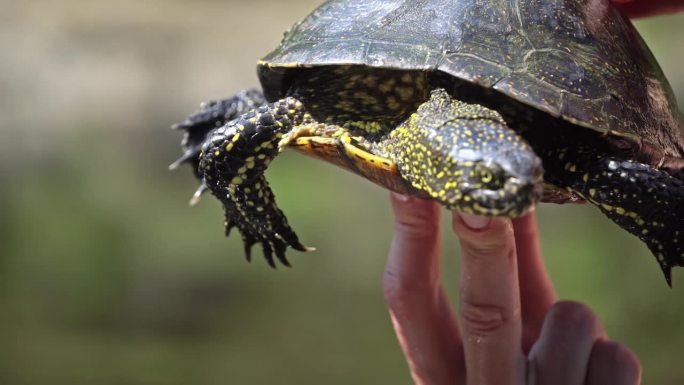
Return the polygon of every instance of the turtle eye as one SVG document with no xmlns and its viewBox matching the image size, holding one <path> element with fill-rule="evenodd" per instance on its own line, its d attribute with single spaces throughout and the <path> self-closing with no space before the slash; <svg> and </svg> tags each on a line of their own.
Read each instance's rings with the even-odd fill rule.
<svg viewBox="0 0 684 385">
<path fill-rule="evenodd" d="M 491 171 L 487 170 L 483 170 L 480 175 L 481 175 L 481 180 L 484 184 L 488 184 L 492 181 L 494 177 Z"/>
<path fill-rule="evenodd" d="M 477 164 L 475 167 L 474 173 L 478 180 L 482 188 L 492 190 L 496 190 L 502 188 L 505 182 L 505 178 L 504 173 L 502 169 L 496 165 L 491 165 Z"/>
</svg>

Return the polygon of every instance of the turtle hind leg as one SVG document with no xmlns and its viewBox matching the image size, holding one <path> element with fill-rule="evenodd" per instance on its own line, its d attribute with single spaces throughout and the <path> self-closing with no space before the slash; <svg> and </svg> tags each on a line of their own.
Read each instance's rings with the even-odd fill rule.
<svg viewBox="0 0 684 385">
<path fill-rule="evenodd" d="M 301 244 L 296 234 L 289 225 L 285 215 L 276 205 L 275 198 L 264 176 L 265 169 L 281 150 L 285 146 L 296 137 L 297 127 L 312 120 L 300 102 L 292 98 L 287 98 L 280 101 L 260 107 L 232 120 L 225 125 L 209 132 L 201 148 L 199 171 L 207 187 L 224 205 L 227 232 L 234 227 L 238 229 L 245 245 L 245 254 L 249 260 L 252 245 L 261 243 L 264 255 L 270 265 L 275 266 L 274 257 L 282 263 L 288 265 L 285 253 L 288 246 L 301 251 L 311 250 Z"/>
<path fill-rule="evenodd" d="M 225 99 L 205 102 L 201 104 L 199 110 L 191 114 L 183 121 L 172 126 L 172 128 L 185 130 L 185 133 L 181 145 L 184 154 L 168 167 L 173 170 L 184 163 L 191 163 L 196 176 L 201 179 L 197 171 L 199 160 L 198 158 L 201 146 L 210 130 L 221 126 L 227 122 L 253 109 L 266 103 L 266 101 L 262 93 L 257 90 L 243 90 L 235 95 Z"/>
<path fill-rule="evenodd" d="M 574 149 L 564 149 L 556 153 L 555 157 L 545 157 L 545 165 L 550 182 L 565 186 L 597 206 L 607 216 L 621 227 L 644 241 L 656 258 L 663 272 L 669 286 L 671 282 L 671 270 L 673 266 L 684 266 L 684 182 L 663 171 L 648 165 L 607 155 L 594 148 L 582 147 Z"/>
</svg>

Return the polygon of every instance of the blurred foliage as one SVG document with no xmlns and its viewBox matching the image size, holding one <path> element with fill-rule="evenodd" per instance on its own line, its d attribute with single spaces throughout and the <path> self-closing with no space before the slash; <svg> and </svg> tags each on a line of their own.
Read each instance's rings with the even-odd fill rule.
<svg viewBox="0 0 684 385">
<path fill-rule="evenodd" d="M 280 203 L 303 240 L 319 250 L 309 254 L 289 253 L 295 268 L 272 270 L 258 257 L 251 265 L 244 262 L 239 237 L 223 238 L 219 205 L 211 197 L 192 209 L 186 203 L 196 184 L 189 169 L 168 173 L 165 166 L 178 155 L 179 134 L 165 129 L 205 99 L 221 97 L 257 84 L 253 61 L 276 45 L 283 31 L 315 6 L 317 1 L 284 2 L 257 0 L 246 3 L 234 1 L 28 1 L 0 0 L 0 186 L 0 384 L 134 384 L 411 383 L 382 299 L 382 271 L 392 226 L 385 192 L 345 172 L 294 154 L 284 154 L 268 173 Z M 587 303 L 598 313 L 612 337 L 634 348 L 645 366 L 644 384 L 674 384 L 684 377 L 680 356 L 684 341 L 684 273 L 676 269 L 674 290 L 666 287 L 653 257 L 639 241 L 617 228 L 590 206 L 542 206 L 538 209 L 548 266 L 561 296 Z M 684 48 L 672 36 L 684 36 L 684 15 L 648 19 L 637 23 L 672 83 L 680 101 L 684 101 Z M 444 223 L 445 282 L 451 294 L 456 290 L 457 245 Z"/>
</svg>

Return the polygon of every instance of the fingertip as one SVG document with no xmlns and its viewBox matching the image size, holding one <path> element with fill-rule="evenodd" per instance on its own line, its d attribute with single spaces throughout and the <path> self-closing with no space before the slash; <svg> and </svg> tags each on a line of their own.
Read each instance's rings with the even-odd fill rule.
<svg viewBox="0 0 684 385">
<path fill-rule="evenodd" d="M 535 377 L 538 383 L 555 383 L 559 377 L 566 379 L 567 383 L 588 384 L 594 385 L 594 383 L 587 381 L 588 367 L 593 348 L 598 342 L 606 339 L 606 333 L 595 314 L 590 308 L 581 303 L 570 301 L 559 301 L 551 307 L 547 314 L 540 334 L 529 355 L 530 359 L 535 361 Z M 596 384 L 624 384 L 621 382 L 615 382 L 611 380 Z"/>
<path fill-rule="evenodd" d="M 615 341 L 601 340 L 597 340 L 592 348 L 587 377 L 587 385 L 596 385 L 610 383 L 624 385 L 637 385 L 641 383 L 642 371 L 640 362 L 636 355 L 628 348 L 623 344 Z"/>
<path fill-rule="evenodd" d="M 603 339 L 607 338 L 606 332 L 593 310 L 583 303 L 566 300 L 555 302 L 548 312 L 545 322 L 545 327 L 552 329 L 571 331 L 577 336 L 593 336 L 594 339 L 599 338 Z"/>
<path fill-rule="evenodd" d="M 390 195 L 391 199 L 398 201 L 400 203 L 405 203 L 409 202 L 411 198 L 410 196 L 394 192 L 390 192 Z"/>
<path fill-rule="evenodd" d="M 510 246 L 514 246 L 513 233 L 511 222 L 508 218 L 494 218 L 453 212 L 452 223 L 454 232 L 459 238 L 463 246 L 477 254 L 483 253 L 489 251 L 499 250 L 504 247 Z"/>
<path fill-rule="evenodd" d="M 425 230 L 434 231 L 434 227 L 438 226 L 439 218 L 439 207 L 436 202 L 399 194 L 392 192 L 390 195 L 391 206 L 393 211 L 397 230 L 401 231 L 416 232 L 425 232 Z"/>
<path fill-rule="evenodd" d="M 472 230 L 481 230 L 488 226 L 491 221 L 490 217 L 483 216 L 471 214 L 461 213 L 456 214 L 459 216 L 461 220 L 466 226 Z"/>
</svg>

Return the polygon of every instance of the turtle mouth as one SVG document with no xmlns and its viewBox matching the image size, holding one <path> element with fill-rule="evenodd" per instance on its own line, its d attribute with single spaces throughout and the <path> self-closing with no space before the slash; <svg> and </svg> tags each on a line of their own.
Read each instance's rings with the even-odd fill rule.
<svg viewBox="0 0 684 385">
<path fill-rule="evenodd" d="M 461 208 L 465 212 L 488 216 L 497 216 L 514 218 L 524 215 L 530 211 L 541 198 L 544 190 L 543 185 L 543 178 L 541 176 L 531 179 L 525 179 L 514 177 L 509 177 L 501 187 L 497 189 L 480 188 L 471 190 L 468 194 L 472 203 L 467 207 Z"/>
</svg>

